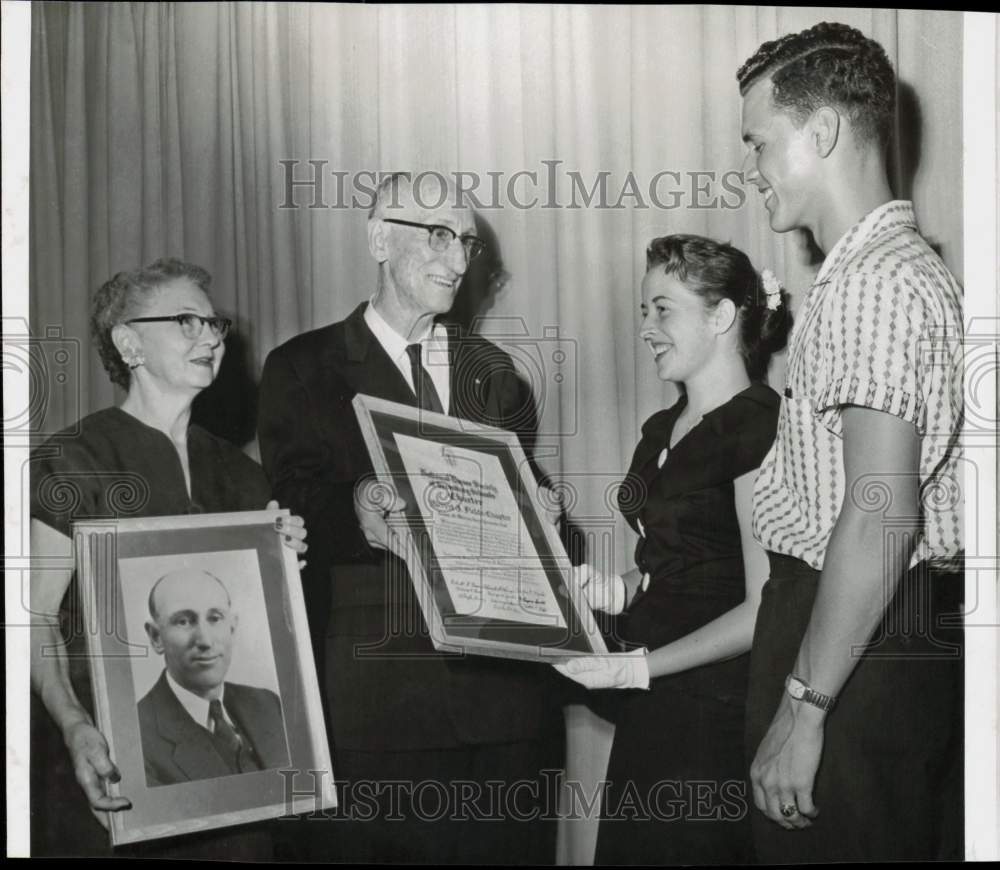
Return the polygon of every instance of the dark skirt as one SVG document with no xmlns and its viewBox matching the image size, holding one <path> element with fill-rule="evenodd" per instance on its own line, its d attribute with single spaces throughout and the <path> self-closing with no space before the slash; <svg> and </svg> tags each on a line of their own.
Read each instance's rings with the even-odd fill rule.
<svg viewBox="0 0 1000 870">
<path fill-rule="evenodd" d="M 753 801 L 748 788 L 743 739 L 745 713 L 742 703 L 707 692 L 697 692 L 697 681 L 689 674 L 683 682 L 671 676 L 653 681 L 650 692 L 626 692 L 615 712 L 616 728 L 607 776 L 596 854 L 597 864 L 743 864 L 753 862 L 749 816 Z M 705 683 L 714 684 L 709 673 Z"/>
</svg>

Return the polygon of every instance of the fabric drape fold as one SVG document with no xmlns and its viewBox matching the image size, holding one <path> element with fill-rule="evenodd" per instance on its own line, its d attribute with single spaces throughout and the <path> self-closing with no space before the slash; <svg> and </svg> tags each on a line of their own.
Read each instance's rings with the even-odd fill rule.
<svg viewBox="0 0 1000 870">
<path fill-rule="evenodd" d="M 355 173 L 400 169 L 461 170 L 478 179 L 479 225 L 491 242 L 491 256 L 470 271 L 458 309 L 482 330 L 534 345 L 535 370 L 520 353 L 540 403 L 541 429 L 555 440 L 547 469 L 591 475 L 574 483 L 580 503 L 615 522 L 605 507 L 605 489 L 635 442 L 640 422 L 674 395 L 656 379 L 635 337 L 637 288 L 649 239 L 668 232 L 697 232 L 731 240 L 781 276 L 796 301 L 816 268 L 799 237 L 772 234 L 756 194 L 730 175 L 735 194 L 722 187 L 724 172 L 738 172 L 743 158 L 735 69 L 762 40 L 832 17 L 856 25 L 883 41 L 902 78 L 899 138 L 891 156 L 900 189 L 912 193 L 925 231 L 957 273 L 961 265 L 960 16 L 890 10 L 741 7 L 326 6 L 313 4 L 50 3 L 33 9 L 32 112 L 32 319 L 35 332 L 56 324 L 86 350 L 88 295 L 112 274 L 169 253 L 203 264 L 215 277 L 215 304 L 237 321 L 239 336 L 229 344 L 252 385 L 268 350 L 292 335 L 341 317 L 371 293 L 374 269 L 367 256 L 364 212 L 374 180 Z M 92 353 L 85 352 L 78 399 L 48 413 L 63 420 L 112 402 L 113 392 Z M 543 341 L 555 334 L 575 352 L 554 362 Z M 493 203 L 491 172 L 500 177 L 501 203 Z M 510 197 L 538 201 L 531 209 L 512 206 Z M 624 559 L 629 549 L 621 534 L 615 552 Z"/>
</svg>

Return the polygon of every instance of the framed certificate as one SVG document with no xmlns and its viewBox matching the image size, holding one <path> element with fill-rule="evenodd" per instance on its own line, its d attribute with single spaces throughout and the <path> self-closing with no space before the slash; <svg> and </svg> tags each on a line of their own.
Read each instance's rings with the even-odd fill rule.
<svg viewBox="0 0 1000 870">
<path fill-rule="evenodd" d="M 395 529 L 405 548 L 407 564 L 433 644 L 438 649 L 509 658 L 556 661 L 575 656 L 606 652 L 605 644 L 585 600 L 569 584 L 570 563 L 558 535 L 539 501 L 538 487 L 516 435 L 505 431 L 408 406 L 360 394 L 353 402 L 380 485 L 390 484 L 407 504 Z M 377 507 L 381 497 L 375 484 L 361 497 Z"/>
<path fill-rule="evenodd" d="M 283 545 L 274 524 L 285 509 L 76 523 L 73 527 L 97 722 L 122 776 L 110 793 L 130 799 L 133 808 L 109 814 L 112 844 L 116 845 L 322 809 L 336 804 L 330 756 L 295 552 Z"/>
</svg>

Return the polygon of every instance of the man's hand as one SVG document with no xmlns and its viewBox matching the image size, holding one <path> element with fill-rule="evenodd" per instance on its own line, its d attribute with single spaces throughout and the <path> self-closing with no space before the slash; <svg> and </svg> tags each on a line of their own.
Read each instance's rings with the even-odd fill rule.
<svg viewBox="0 0 1000 870">
<path fill-rule="evenodd" d="M 825 717 L 824 712 L 805 703 L 794 701 L 785 695 L 769 728 L 758 749 L 750 770 L 755 805 L 772 820 L 789 830 L 808 827 L 818 811 L 813 802 L 813 786 L 822 753 L 824 737 L 823 725 Z"/>
<path fill-rule="evenodd" d="M 625 653 L 619 653 L 603 656 L 583 656 L 571 659 L 567 662 L 553 665 L 559 672 L 589 689 L 627 689 L 631 688 L 648 689 L 650 678 L 646 655 L 646 651 L 642 649 Z"/>
<path fill-rule="evenodd" d="M 305 542 L 307 531 L 302 517 L 293 515 L 288 517 L 278 517 L 275 522 L 275 530 L 283 536 L 283 544 L 301 555 L 305 555 L 309 545 Z M 270 500 L 266 506 L 266 510 L 279 510 L 281 505 L 275 500 Z M 306 560 L 299 560 L 298 566 L 300 570 L 306 566 Z"/>
<path fill-rule="evenodd" d="M 582 565 L 572 567 L 571 581 L 574 587 L 583 592 L 592 610 L 599 610 L 612 615 L 620 614 L 624 610 L 627 596 L 625 581 L 618 574 L 604 574 L 589 565 Z"/>
<path fill-rule="evenodd" d="M 109 829 L 109 823 L 105 813 L 131 809 L 131 801 L 124 797 L 113 797 L 107 794 L 107 783 L 117 783 L 121 778 L 119 771 L 111 760 L 105 738 L 93 725 L 85 721 L 80 721 L 69 727 L 64 736 L 71 758 L 77 780 L 86 795 L 92 811 L 104 828 Z"/>
<path fill-rule="evenodd" d="M 402 513 L 407 503 L 400 498 L 394 487 L 390 484 L 379 481 L 374 478 L 367 478 L 359 483 L 355 490 L 354 499 L 354 509 L 362 531 L 369 545 L 379 549 L 389 550 L 402 559 L 406 558 L 406 547 L 403 536 L 398 531 L 405 522 Z"/>
<path fill-rule="evenodd" d="M 538 500 L 543 508 L 546 519 L 554 526 L 558 526 L 562 516 L 563 511 L 563 507 L 560 495 L 558 491 L 542 484 L 538 486 Z"/>
</svg>

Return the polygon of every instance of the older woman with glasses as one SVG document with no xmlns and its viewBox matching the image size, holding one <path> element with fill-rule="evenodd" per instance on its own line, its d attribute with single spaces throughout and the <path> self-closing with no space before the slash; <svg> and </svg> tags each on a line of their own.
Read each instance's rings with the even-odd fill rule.
<svg viewBox="0 0 1000 870">
<path fill-rule="evenodd" d="M 211 278 L 204 269 L 175 259 L 162 259 L 141 270 L 119 273 L 96 291 L 90 325 L 102 361 L 112 381 L 127 391 L 123 404 L 93 413 L 47 441 L 32 458 L 31 558 L 47 570 L 31 572 L 32 687 L 52 719 L 33 715 L 32 794 L 37 812 L 33 821 L 33 854 L 107 854 L 109 839 L 87 811 L 70 779 L 74 777 L 96 819 L 107 828 L 107 811 L 128 812 L 128 796 L 110 797 L 106 785 L 120 778 L 103 735 L 94 726 L 84 637 L 78 630 L 66 638 L 56 617 L 80 612 L 73 576 L 71 522 L 87 518 L 136 517 L 277 508 L 262 469 L 241 451 L 190 422 L 193 399 L 213 382 L 219 370 L 230 321 L 216 315 L 208 295 Z M 153 843 L 139 850 L 143 854 L 272 858 L 274 849 L 269 828 L 260 825 Z M 305 531 L 301 518 L 293 517 L 282 523 L 286 544 L 303 554 Z"/>
</svg>

